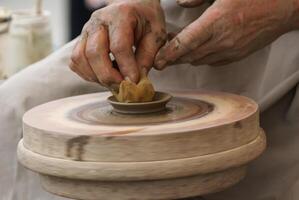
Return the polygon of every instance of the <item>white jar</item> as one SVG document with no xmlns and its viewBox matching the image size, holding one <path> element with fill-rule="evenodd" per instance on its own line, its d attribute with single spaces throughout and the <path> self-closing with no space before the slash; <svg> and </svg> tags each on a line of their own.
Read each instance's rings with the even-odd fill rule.
<svg viewBox="0 0 299 200">
<path fill-rule="evenodd" d="M 4 72 L 7 65 L 7 52 L 9 45 L 9 38 L 8 31 L 9 23 L 11 19 L 11 14 L 9 10 L 5 8 L 1 7 L 0 8 L 0 80 L 5 79 L 5 77 Z"/>
<path fill-rule="evenodd" d="M 49 12 L 44 11 L 42 15 L 37 15 L 31 11 L 15 11 L 12 16 L 12 20 L 9 31 L 10 42 L 9 55 L 9 62 L 8 66 L 5 71 L 5 72 L 8 77 L 31 64 L 36 62 L 44 58 L 51 53 L 53 48 L 52 43 L 51 31 L 50 22 L 50 16 Z"/>
</svg>

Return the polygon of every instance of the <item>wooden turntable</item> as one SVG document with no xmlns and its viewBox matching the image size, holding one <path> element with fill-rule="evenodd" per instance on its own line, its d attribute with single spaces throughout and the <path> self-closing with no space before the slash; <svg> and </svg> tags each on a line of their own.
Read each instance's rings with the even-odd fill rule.
<svg viewBox="0 0 299 200">
<path fill-rule="evenodd" d="M 19 161 L 27 168 L 40 174 L 42 186 L 48 191 L 55 194 L 75 199 L 90 200 L 145 200 L 176 199 L 203 195 L 220 191 L 239 182 L 246 175 L 246 166 L 264 151 L 266 144 L 265 135 L 259 124 L 259 114 L 257 104 L 248 98 L 232 94 L 213 92 L 171 92 L 173 98 L 167 105 L 165 110 L 146 114 L 123 114 L 115 112 L 107 100 L 109 93 L 99 93 L 67 98 L 51 102 L 34 108 L 26 113 L 23 118 L 24 136 L 18 146 L 18 153 Z"/>
</svg>

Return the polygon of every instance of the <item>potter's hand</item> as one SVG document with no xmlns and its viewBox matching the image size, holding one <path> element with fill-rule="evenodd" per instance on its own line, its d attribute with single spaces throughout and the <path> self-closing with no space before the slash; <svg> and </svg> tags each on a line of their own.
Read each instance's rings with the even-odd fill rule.
<svg viewBox="0 0 299 200">
<path fill-rule="evenodd" d="M 213 65 L 224 65 L 241 59 L 272 42 L 281 35 L 295 28 L 299 25 L 298 20 L 299 0 L 216 0 L 214 4 L 210 7 L 195 21 L 185 28 L 175 37 L 171 41 L 161 48 L 155 59 L 155 68 L 162 69 L 170 64 L 177 63 L 190 63 L 194 65 L 208 64 Z M 194 2 L 200 4 L 200 0 L 180 0 L 183 2 Z"/>
<path fill-rule="evenodd" d="M 114 84 L 119 84 L 127 76 L 131 81 L 138 82 L 140 77 L 140 68 L 145 68 L 148 70 L 152 67 L 156 53 L 165 42 L 167 35 L 165 31 L 165 23 L 163 11 L 158 0 L 115 0 L 109 2 L 106 7 L 94 12 L 89 20 L 84 27 L 79 41 L 73 51 L 71 59 L 70 68 L 80 76 L 86 80 L 91 81 L 98 82 L 104 86 L 109 87 Z M 113 67 L 109 54 L 111 52 L 116 60 L 118 65 L 119 71 Z M 133 46 L 137 47 L 135 53 L 132 48 Z"/>
</svg>

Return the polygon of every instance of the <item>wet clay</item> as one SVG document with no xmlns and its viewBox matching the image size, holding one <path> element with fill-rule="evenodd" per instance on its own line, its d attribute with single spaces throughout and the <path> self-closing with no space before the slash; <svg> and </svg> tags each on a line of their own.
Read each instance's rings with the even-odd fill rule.
<svg viewBox="0 0 299 200">
<path fill-rule="evenodd" d="M 153 86 L 151 82 L 148 78 L 145 73 L 144 74 L 143 72 L 140 80 L 138 84 L 133 83 L 129 78 L 127 78 L 121 82 L 118 93 L 113 92 L 115 97 L 119 102 L 130 103 L 148 102 L 152 101 L 155 95 L 155 91 Z"/>
</svg>

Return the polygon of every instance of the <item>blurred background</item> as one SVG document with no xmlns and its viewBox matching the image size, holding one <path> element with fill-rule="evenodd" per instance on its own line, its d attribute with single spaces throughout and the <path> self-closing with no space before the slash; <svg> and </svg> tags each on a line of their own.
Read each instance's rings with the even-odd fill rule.
<svg viewBox="0 0 299 200">
<path fill-rule="evenodd" d="M 77 37 L 81 32 L 83 26 L 90 17 L 92 11 L 103 5 L 104 0 L 0 0 L 0 83 L 17 73 L 28 66 L 38 61 L 43 59 L 56 50 L 71 40 Z"/>
<path fill-rule="evenodd" d="M 84 0 L 43 0 L 43 9 L 47 10 L 51 12 L 51 20 L 52 32 L 53 44 L 56 49 L 61 46 L 79 34 L 82 27 L 86 20 L 88 20 L 91 13 L 90 9 L 88 9 Z M 33 9 L 35 4 L 35 0 L 0 0 L 0 6 L 5 7 L 11 10 L 28 9 Z"/>
</svg>

